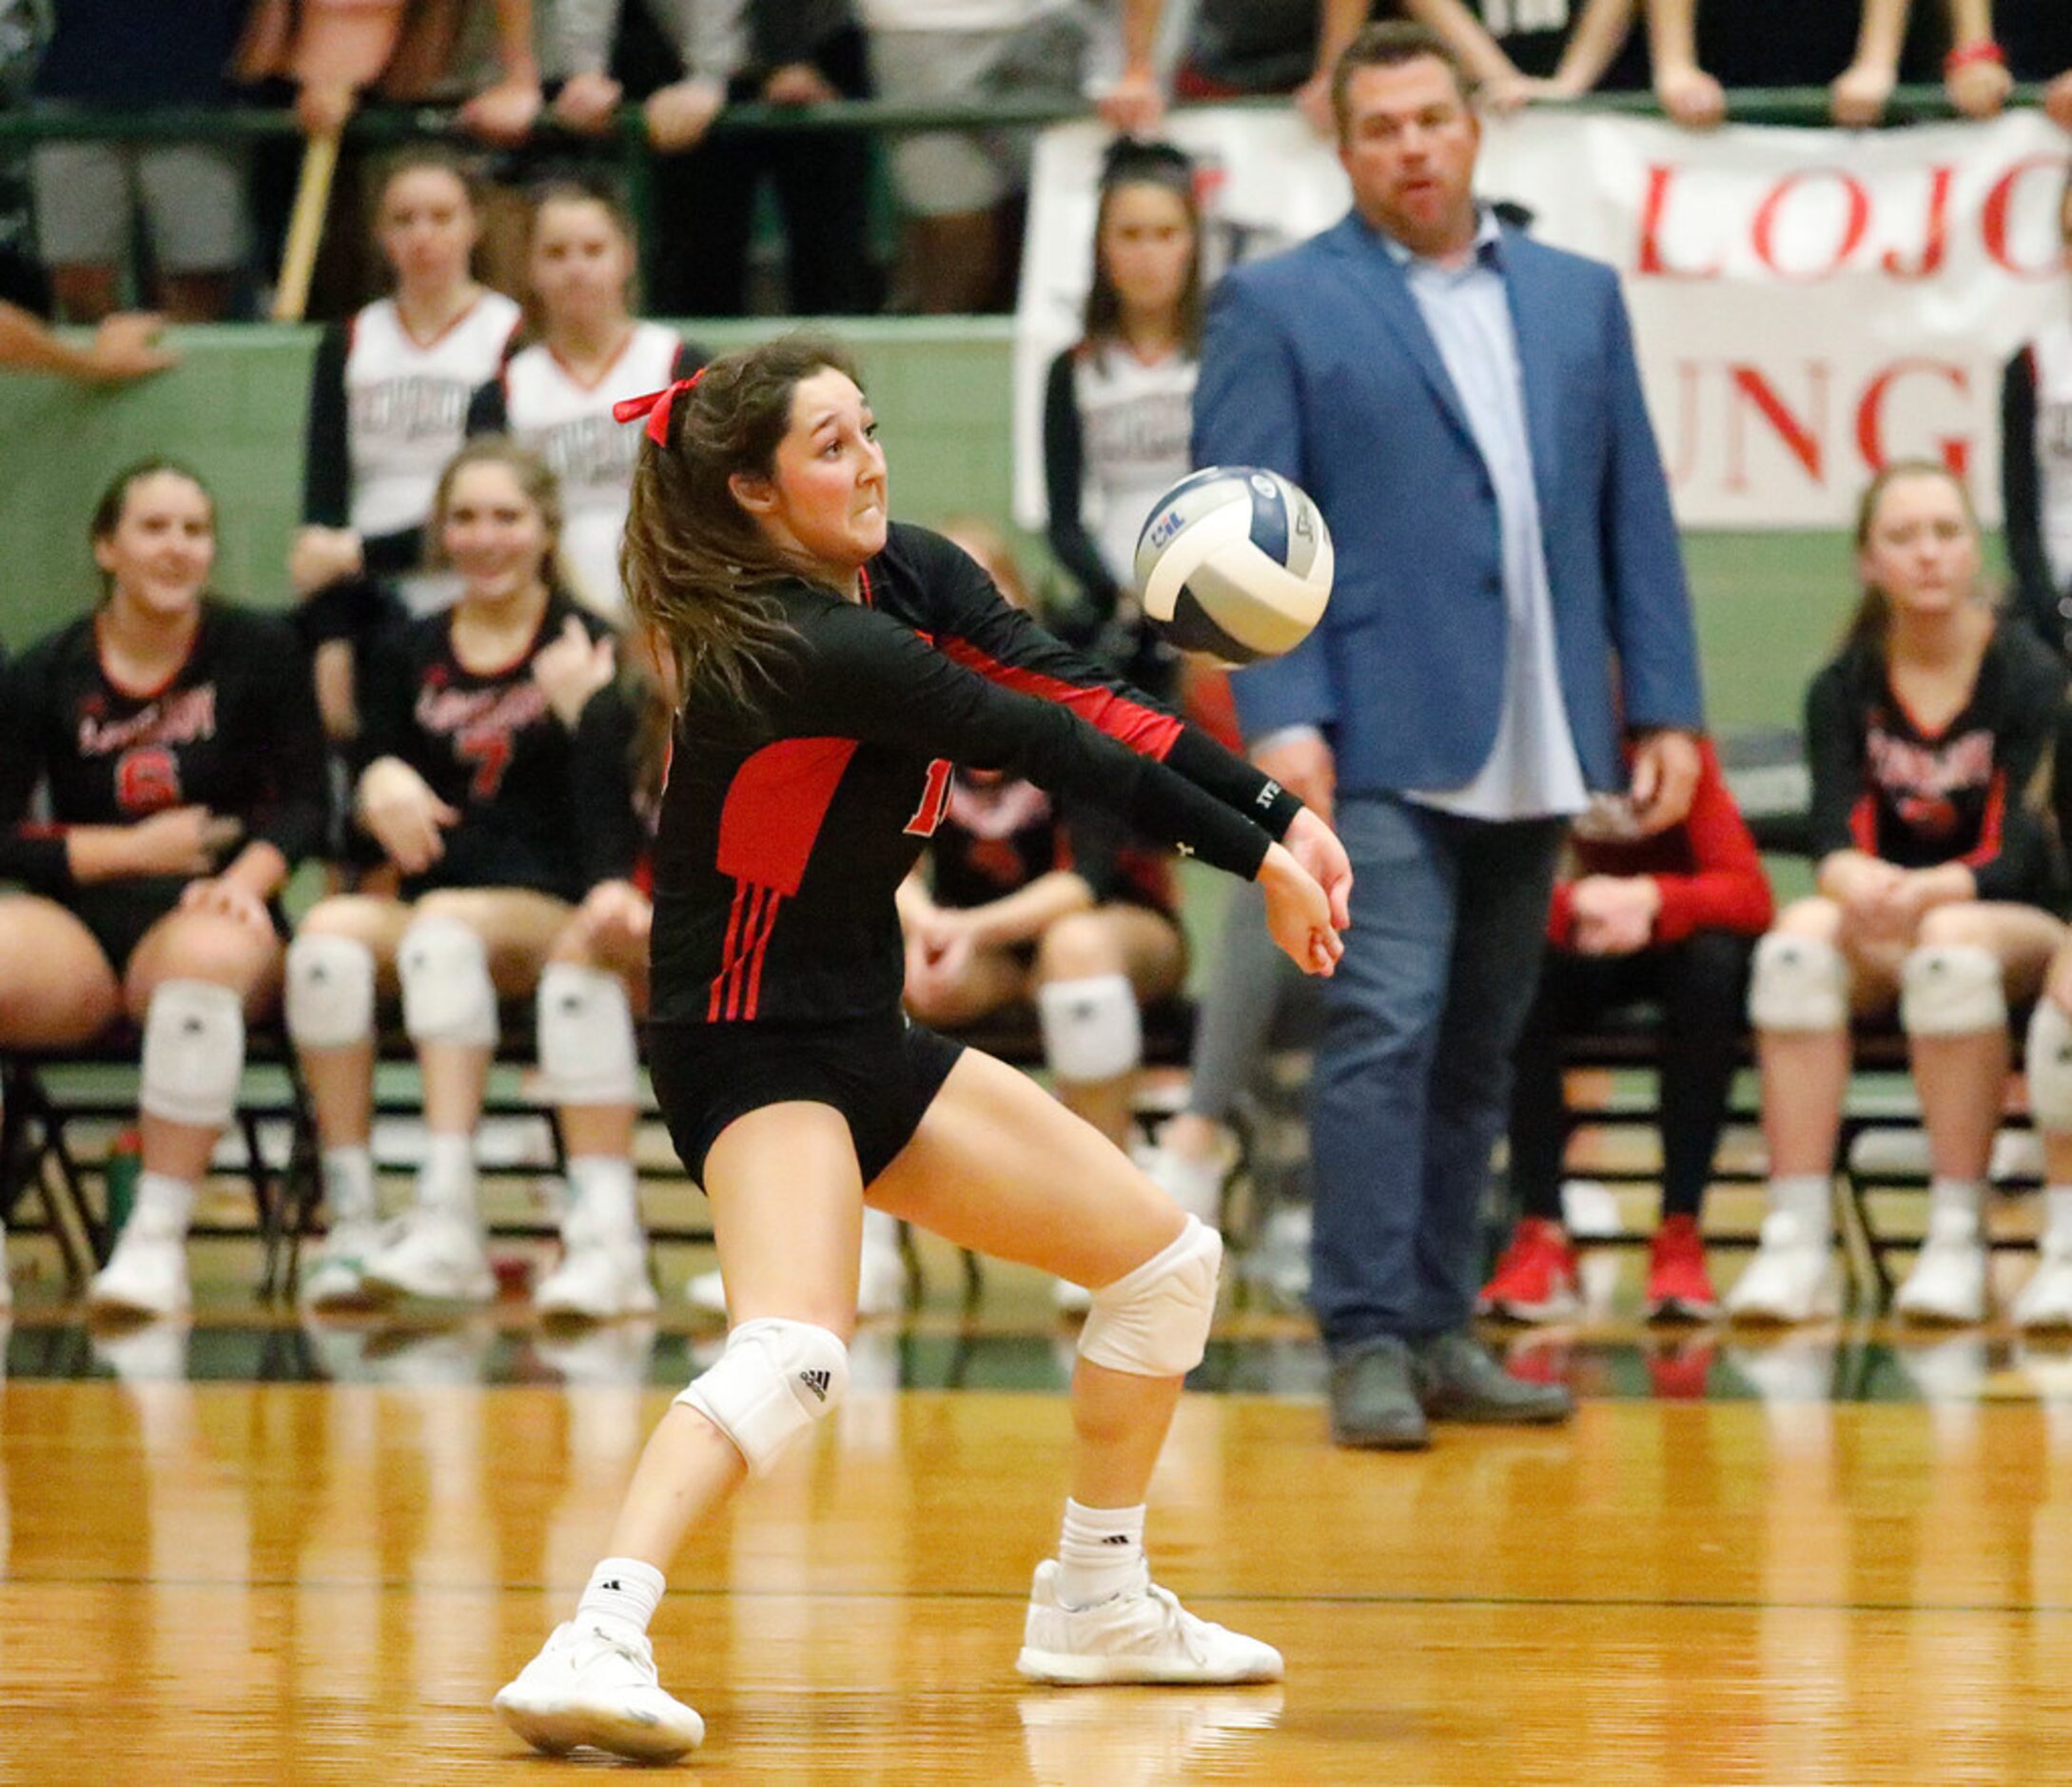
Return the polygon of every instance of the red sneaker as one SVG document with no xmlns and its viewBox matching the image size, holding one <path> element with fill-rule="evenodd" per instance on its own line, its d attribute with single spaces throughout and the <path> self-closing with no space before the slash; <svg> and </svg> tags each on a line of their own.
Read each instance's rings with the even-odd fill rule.
<svg viewBox="0 0 2072 1787">
<path fill-rule="evenodd" d="M 1713 1320 L 1720 1306 L 1709 1275 L 1702 1238 L 1695 1219 L 1680 1214 L 1663 1220 L 1652 1244 L 1645 1309 L 1647 1320 L 1699 1322 Z"/>
<path fill-rule="evenodd" d="M 1510 1245 L 1477 1300 L 1478 1312 L 1520 1323 L 1540 1324 L 1573 1319 L 1580 1310 L 1576 1256 L 1561 1226 L 1548 1219 L 1526 1218 L 1517 1223 Z"/>
</svg>

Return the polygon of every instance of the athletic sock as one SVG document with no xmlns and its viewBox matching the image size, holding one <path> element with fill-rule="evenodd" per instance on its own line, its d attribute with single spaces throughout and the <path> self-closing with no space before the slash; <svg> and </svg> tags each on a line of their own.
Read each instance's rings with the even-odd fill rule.
<svg viewBox="0 0 2072 1787">
<path fill-rule="evenodd" d="M 184 1235 L 189 1225 L 197 1189 L 192 1182 L 163 1173 L 147 1169 L 140 1174 L 137 1184 L 133 1215 L 149 1212 L 161 1227 L 171 1227 Z"/>
<path fill-rule="evenodd" d="M 476 1170 L 472 1134 L 433 1133 L 428 1137 L 418 1190 L 420 1205 L 440 1209 L 473 1219 L 475 1215 Z"/>
<path fill-rule="evenodd" d="M 576 1615 L 577 1621 L 600 1628 L 606 1636 L 627 1641 L 643 1640 L 665 1586 L 663 1574 L 645 1561 L 625 1558 L 608 1558 L 597 1564 L 579 1600 Z"/>
<path fill-rule="evenodd" d="M 350 1222 L 374 1222 L 378 1215 L 376 1184 L 371 1148 L 364 1144 L 323 1149 L 322 1155 L 322 1176 L 329 1217 L 333 1226 Z"/>
<path fill-rule="evenodd" d="M 1978 1181 L 1938 1175 L 1931 1178 L 1929 1188 L 1930 1226 L 1945 1214 L 1960 1216 L 1976 1230 L 1980 1224 L 1984 1189 Z"/>
<path fill-rule="evenodd" d="M 2072 1185 L 2048 1185 L 2044 1188 L 2045 1234 L 2072 1245 Z"/>
<path fill-rule="evenodd" d="M 576 1206 L 583 1209 L 597 1232 L 622 1238 L 637 1238 L 641 1231 L 636 1201 L 635 1177 L 632 1162 L 619 1155 L 573 1156 L 568 1163 L 568 1176 Z"/>
<path fill-rule="evenodd" d="M 1112 1509 L 1089 1509 L 1067 1498 L 1062 1527 L 1056 1590 L 1060 1601 L 1070 1607 L 1085 1607 L 1109 1599 L 1129 1587 L 1137 1579 L 1144 1562 L 1143 1538 L 1145 1517 L 1145 1505 Z"/>
<path fill-rule="evenodd" d="M 1771 1209 L 1795 1216 L 1813 1238 L 1825 1244 L 1831 1238 L 1832 1188 L 1830 1179 L 1823 1173 L 1778 1176 L 1769 1182 L 1769 1196 Z"/>
</svg>

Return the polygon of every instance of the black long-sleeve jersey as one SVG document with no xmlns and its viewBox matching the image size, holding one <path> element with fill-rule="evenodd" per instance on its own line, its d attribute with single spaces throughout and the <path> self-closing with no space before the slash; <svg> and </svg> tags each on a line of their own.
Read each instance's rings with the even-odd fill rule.
<svg viewBox="0 0 2072 1787">
<path fill-rule="evenodd" d="M 1010 895 L 1048 873 L 1066 870 L 1083 877 L 1098 903 L 1120 900 L 1174 915 L 1178 899 L 1169 854 L 1136 838 L 1104 808 L 1085 803 L 1064 803 L 1031 781 L 960 769 L 954 773 L 943 818 L 928 848 L 931 893 L 939 906 L 967 910 Z"/>
<path fill-rule="evenodd" d="M 207 599 L 186 660 L 161 687 L 142 692 L 117 684 L 101 666 L 95 616 L 73 620 L 38 642 L 9 672 L 0 708 L 6 714 L 6 737 L 0 741 L 0 823 L 9 830 L 10 873 L 47 892 L 70 885 L 63 830 L 73 825 L 128 825 L 167 808 L 196 804 L 244 822 L 245 839 L 271 842 L 291 864 L 319 849 L 325 834 L 328 806 L 323 738 L 307 657 L 283 619 Z M 48 786 L 50 824 L 27 827 L 22 817 L 38 781 Z"/>
<path fill-rule="evenodd" d="M 2057 731 L 2066 671 L 2020 623 L 2003 619 L 1986 648 L 1970 698 L 1948 725 L 1931 734 L 1921 727 L 1892 690 L 1883 652 L 1874 643 L 1853 642 L 1817 675 L 1808 693 L 1806 727 L 1812 789 L 1811 837 L 1815 856 L 1852 847 L 1909 870 L 1959 861 L 1973 871 L 1980 898 L 2056 903 L 2058 879 L 2046 829 L 2031 799 L 2031 785 Z"/>
<path fill-rule="evenodd" d="M 423 874 L 404 882 L 406 898 L 439 887 L 522 888 L 576 901 L 599 880 L 628 874 L 633 865 L 622 857 L 624 825 L 592 795 L 578 799 L 578 789 L 609 786 L 616 773 L 622 808 L 632 774 L 629 760 L 590 766 L 583 753 L 604 746 L 615 731 L 601 723 L 573 732 L 556 715 L 531 666 L 574 616 L 596 639 L 610 632 L 605 623 L 557 590 L 530 644 L 512 662 L 485 675 L 464 667 L 453 652 L 451 611 L 426 616 L 393 628 L 374 643 L 362 692 L 362 762 L 392 756 L 410 765 L 461 818 L 442 833 L 443 854 Z M 615 688 L 593 695 L 589 707 L 622 699 Z"/>
<path fill-rule="evenodd" d="M 940 820 L 955 763 L 1008 772 L 1119 812 L 1144 835 L 1188 849 L 1215 866 L 1250 877 L 1300 804 L 1271 780 L 1057 641 L 1000 599 L 982 570 L 947 540 L 921 528 L 894 523 L 884 550 L 864 567 L 859 602 L 800 583 L 772 596 L 795 636 L 771 659 L 772 686 L 747 710 L 718 706 L 681 717 L 656 845 L 655 919 L 651 946 L 652 1021 L 668 1026 L 736 1021 L 811 1023 L 893 1011 L 901 999 L 904 961 L 893 894 Z"/>
</svg>

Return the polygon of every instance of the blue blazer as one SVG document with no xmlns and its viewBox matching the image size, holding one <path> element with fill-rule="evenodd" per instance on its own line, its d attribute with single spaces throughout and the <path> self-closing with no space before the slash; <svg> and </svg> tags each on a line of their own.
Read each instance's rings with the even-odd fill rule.
<svg viewBox="0 0 2072 1787">
<path fill-rule="evenodd" d="M 1336 587 L 1323 620 L 1302 646 L 1233 678 L 1240 717 L 1249 737 L 1305 721 L 1321 727 L 1335 749 L 1339 786 L 1354 794 L 1459 787 L 1485 762 L 1498 725 L 1507 632 L 1495 490 L 1403 271 L 1358 212 L 1293 250 L 1228 272 L 1212 296 L 1194 407 L 1194 463 L 1261 464 L 1292 478 L 1317 499 L 1337 547 Z M 1668 487 L 1644 402 L 1626 313 L 1613 270 L 1505 228 L 1497 250 L 1515 328 L 1565 704 L 1583 772 L 1593 789 L 1623 785 L 1619 726 L 1699 728 L 1703 722 L 1696 644 Z"/>
</svg>

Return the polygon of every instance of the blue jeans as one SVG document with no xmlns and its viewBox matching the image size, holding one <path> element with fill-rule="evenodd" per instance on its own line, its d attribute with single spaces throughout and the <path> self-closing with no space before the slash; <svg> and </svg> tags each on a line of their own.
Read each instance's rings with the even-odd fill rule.
<svg viewBox="0 0 2072 1787">
<path fill-rule="evenodd" d="M 1340 797 L 1336 820 L 1354 867 L 1353 922 L 1336 976 L 1325 984 L 1325 1032 L 1316 1059 L 1310 1111 L 1315 1198 L 1312 1301 L 1327 1347 L 1337 1355 L 1382 1335 L 1416 1341 L 1468 1326 L 1478 1286 L 1480 1212 L 1495 1142 L 1507 1117 L 1514 1051 L 1534 994 L 1554 875 L 1567 822 L 1556 818 L 1494 822 L 1455 817 L 1385 795 Z"/>
</svg>

